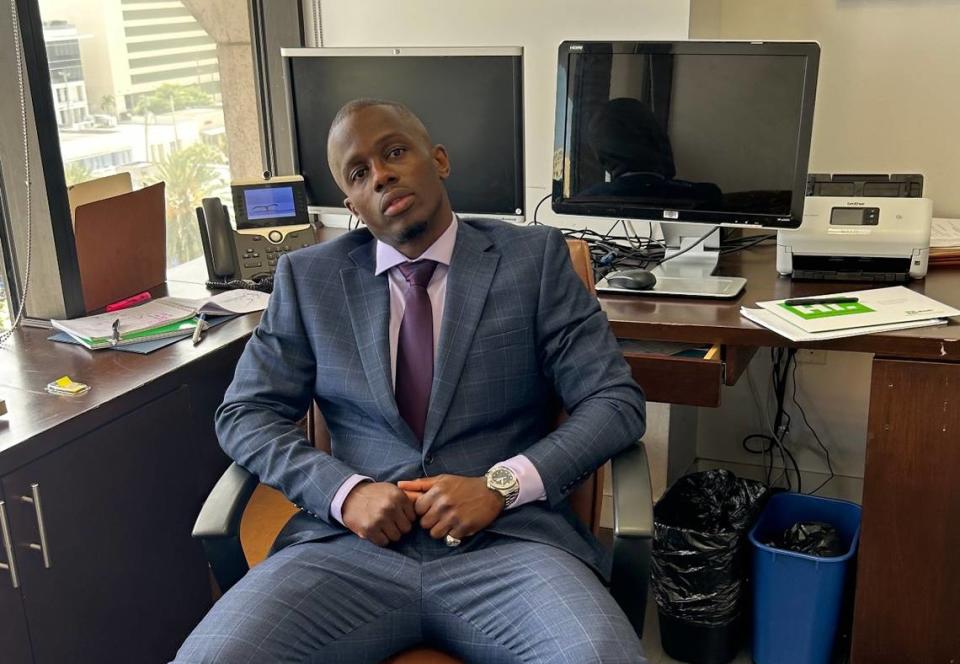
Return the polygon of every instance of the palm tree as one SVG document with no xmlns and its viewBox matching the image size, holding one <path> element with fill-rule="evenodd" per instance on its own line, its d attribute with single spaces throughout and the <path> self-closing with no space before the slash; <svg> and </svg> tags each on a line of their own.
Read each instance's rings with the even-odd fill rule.
<svg viewBox="0 0 960 664">
<path fill-rule="evenodd" d="M 148 97 L 140 97 L 134 107 L 133 112 L 138 115 L 142 115 L 144 126 L 144 161 L 151 161 L 149 138 L 149 120 L 152 113 L 149 109 Z"/>
<path fill-rule="evenodd" d="M 113 94 L 106 94 L 101 99 L 99 103 L 99 108 L 105 113 L 112 115 L 116 115 L 116 100 Z"/>
<path fill-rule="evenodd" d="M 175 265 L 194 258 L 202 253 L 195 212 L 202 199 L 211 195 L 224 184 L 212 165 L 227 163 L 223 155 L 218 149 L 202 143 L 196 143 L 188 147 L 175 151 L 155 164 L 156 181 L 165 181 L 167 208 L 167 242 L 168 264 Z"/>
<path fill-rule="evenodd" d="M 170 113 L 174 131 L 175 145 L 179 149 L 180 143 L 177 127 L 176 111 L 181 109 L 212 105 L 213 101 L 212 97 L 197 86 L 188 86 L 166 83 L 159 86 L 150 93 L 141 98 L 138 104 L 138 108 L 142 105 L 146 109 L 155 114 Z"/>
<path fill-rule="evenodd" d="M 93 175 L 89 168 L 82 161 L 74 161 L 65 165 L 64 172 L 66 183 L 69 186 L 90 180 Z"/>
</svg>

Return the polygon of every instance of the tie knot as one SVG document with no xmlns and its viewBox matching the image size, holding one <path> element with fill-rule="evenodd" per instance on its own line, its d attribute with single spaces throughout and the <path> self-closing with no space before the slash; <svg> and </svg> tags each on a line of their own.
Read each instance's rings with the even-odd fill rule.
<svg viewBox="0 0 960 664">
<path fill-rule="evenodd" d="M 403 276 L 409 285 L 424 288 L 428 285 L 438 264 L 436 261 L 424 259 L 419 261 L 401 263 L 397 266 Z"/>
</svg>

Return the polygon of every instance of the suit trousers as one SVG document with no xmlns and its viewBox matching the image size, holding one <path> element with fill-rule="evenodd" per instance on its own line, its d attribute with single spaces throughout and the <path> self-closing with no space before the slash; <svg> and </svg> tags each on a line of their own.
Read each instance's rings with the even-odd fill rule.
<svg viewBox="0 0 960 664">
<path fill-rule="evenodd" d="M 380 661 L 401 650 L 425 642 L 471 663 L 645 663 L 640 642 L 630 623 L 596 575 L 584 563 L 568 553 L 548 545 L 483 532 L 466 539 L 460 547 L 450 548 L 417 527 L 399 542 L 383 549 L 350 533 L 318 542 L 295 544 L 282 549 L 257 566 L 220 599 L 182 645 L 175 663 L 223 662 L 228 664 L 278 662 L 355 664 Z"/>
</svg>

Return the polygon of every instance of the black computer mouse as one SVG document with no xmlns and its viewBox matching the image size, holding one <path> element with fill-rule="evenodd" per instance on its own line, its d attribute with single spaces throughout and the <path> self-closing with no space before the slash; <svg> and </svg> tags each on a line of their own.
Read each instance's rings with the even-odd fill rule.
<svg viewBox="0 0 960 664">
<path fill-rule="evenodd" d="M 608 284 L 613 287 L 634 290 L 648 290 L 654 287 L 657 281 L 656 277 L 652 272 L 642 269 L 630 269 L 628 270 L 618 271 L 609 273 L 606 277 Z"/>
</svg>

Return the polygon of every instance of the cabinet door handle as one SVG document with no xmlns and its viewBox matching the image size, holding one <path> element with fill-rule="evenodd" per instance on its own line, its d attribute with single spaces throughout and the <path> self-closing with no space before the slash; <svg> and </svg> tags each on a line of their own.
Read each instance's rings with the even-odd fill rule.
<svg viewBox="0 0 960 664">
<path fill-rule="evenodd" d="M 0 569 L 5 570 L 9 570 L 13 588 L 19 588 L 19 580 L 14 557 L 11 535 L 7 519 L 5 502 L 0 500 L 0 532 L 3 538 L 3 545 L 6 557 L 7 563 L 0 563 Z"/>
<path fill-rule="evenodd" d="M 36 516 L 39 535 L 40 543 L 29 543 L 29 549 L 41 551 L 45 568 L 49 569 L 52 565 L 49 553 L 49 547 L 46 534 L 38 483 L 32 483 L 31 488 L 32 496 L 21 496 L 22 501 L 28 503 L 33 504 Z"/>
</svg>

